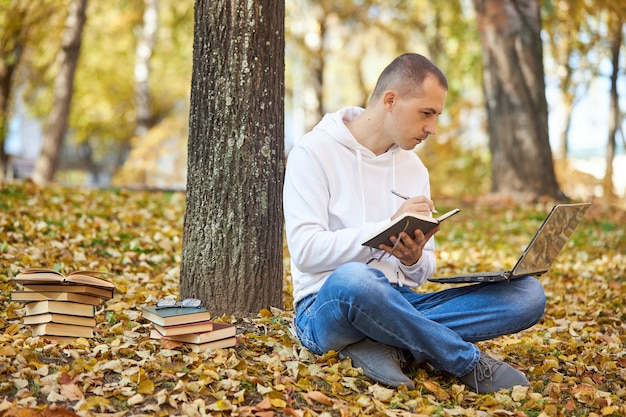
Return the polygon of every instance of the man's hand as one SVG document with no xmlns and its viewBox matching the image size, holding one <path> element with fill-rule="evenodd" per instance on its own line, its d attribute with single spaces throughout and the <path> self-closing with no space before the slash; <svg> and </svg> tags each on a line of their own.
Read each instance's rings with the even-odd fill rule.
<svg viewBox="0 0 626 417">
<path fill-rule="evenodd" d="M 408 199 L 404 201 L 396 213 L 392 216 L 391 220 L 395 219 L 401 215 L 406 212 L 415 212 L 424 215 L 430 216 L 435 209 L 433 201 L 428 198 L 424 196 L 417 196 Z"/>
<path fill-rule="evenodd" d="M 423 249 L 427 242 L 434 234 L 440 230 L 440 226 L 436 226 L 425 235 L 419 228 L 414 231 L 415 238 L 412 239 L 406 232 L 401 232 L 398 237 L 392 237 L 391 239 L 394 245 L 390 246 L 382 244 L 379 248 L 398 258 L 404 266 L 410 266 L 415 264 L 421 257 Z"/>
</svg>

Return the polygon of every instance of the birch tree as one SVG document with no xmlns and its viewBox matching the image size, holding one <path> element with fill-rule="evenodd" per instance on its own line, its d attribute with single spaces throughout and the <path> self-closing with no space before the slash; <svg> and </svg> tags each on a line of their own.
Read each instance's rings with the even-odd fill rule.
<svg viewBox="0 0 626 417">
<path fill-rule="evenodd" d="M 36 162 L 33 177 L 34 183 L 45 184 L 52 181 L 59 162 L 60 154 L 67 129 L 68 119 L 74 86 L 74 77 L 80 52 L 82 33 L 86 18 L 86 12 L 87 0 L 71 0 L 65 28 L 62 37 L 61 49 L 57 57 L 57 63 L 59 71 L 54 83 L 53 100 L 52 108 L 47 118 L 41 153 Z"/>
</svg>

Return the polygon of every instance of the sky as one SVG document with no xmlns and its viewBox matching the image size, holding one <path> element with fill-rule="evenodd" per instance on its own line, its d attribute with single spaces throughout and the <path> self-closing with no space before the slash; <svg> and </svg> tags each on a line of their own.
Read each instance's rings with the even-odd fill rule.
<svg viewBox="0 0 626 417">
<path fill-rule="evenodd" d="M 610 81 L 608 76 L 595 78 L 587 91 L 582 93 L 582 98 L 573 110 L 571 127 L 568 140 L 569 148 L 573 156 L 577 157 L 594 156 L 603 156 L 608 142 L 610 90 Z M 547 80 L 546 96 L 549 107 L 549 134 L 552 147 L 556 149 L 560 129 L 564 117 L 562 109 L 558 105 L 559 90 Z M 623 114 L 626 107 L 626 77 L 622 76 L 618 80 L 618 93 L 620 97 L 620 106 Z M 616 140 L 619 153 L 624 153 L 622 138 L 619 134 Z M 622 132 L 626 134 L 626 119 L 622 117 Z M 611 69 L 605 69 L 603 73 L 609 73 Z"/>
</svg>

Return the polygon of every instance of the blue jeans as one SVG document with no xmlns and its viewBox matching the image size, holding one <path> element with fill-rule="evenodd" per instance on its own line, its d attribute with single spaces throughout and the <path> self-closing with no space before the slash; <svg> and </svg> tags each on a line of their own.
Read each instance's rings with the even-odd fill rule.
<svg viewBox="0 0 626 417">
<path fill-rule="evenodd" d="M 318 293 L 310 295 L 299 301 L 296 306 L 296 329 L 302 344 L 315 353 L 322 354 L 330 350 L 338 351 L 367 337 L 373 340 L 409 351 L 418 362 L 426 361 L 436 368 L 461 377 L 475 368 L 480 356 L 480 350 L 472 343 L 520 331 L 529 328 L 540 320 L 544 313 L 546 299 L 541 282 L 530 276 L 506 282 L 479 284 L 446 289 L 439 292 L 420 294 L 407 287 L 389 283 L 382 272 L 371 266 L 355 262 L 343 265 L 331 274 Z"/>
</svg>

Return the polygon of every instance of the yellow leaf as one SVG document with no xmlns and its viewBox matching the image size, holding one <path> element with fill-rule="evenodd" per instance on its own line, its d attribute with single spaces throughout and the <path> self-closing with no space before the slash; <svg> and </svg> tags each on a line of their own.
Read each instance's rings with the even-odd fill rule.
<svg viewBox="0 0 626 417">
<path fill-rule="evenodd" d="M 222 411 L 231 410 L 233 407 L 231 403 L 227 400 L 223 399 L 224 400 L 218 400 L 214 403 L 209 405 L 208 408 L 213 411 Z"/>
<path fill-rule="evenodd" d="M 527 396 L 529 387 L 525 386 L 514 386 L 511 395 L 514 401 L 520 401 L 524 400 Z"/>
<path fill-rule="evenodd" d="M 137 390 L 137 393 L 146 395 L 150 395 L 153 394 L 155 388 L 154 385 L 153 381 L 147 379 L 143 379 L 140 383 Z"/>
<path fill-rule="evenodd" d="M 15 323 L 8 326 L 7 327 L 4 332 L 7 334 L 12 336 L 18 333 L 19 329 L 19 323 Z"/>
<path fill-rule="evenodd" d="M 274 399 L 270 399 L 270 402 L 273 407 L 280 408 L 285 408 L 287 404 L 286 403 L 283 399 L 277 398 L 272 398 Z"/>
<path fill-rule="evenodd" d="M 437 400 L 439 401 L 448 400 L 449 398 L 449 394 L 442 388 L 434 382 L 428 380 L 423 382 L 424 387 L 429 391 L 434 394 Z"/>
<path fill-rule="evenodd" d="M 85 403 L 81 406 L 81 410 L 96 410 L 105 411 L 110 404 L 109 400 L 103 397 L 97 396 L 90 396 L 85 398 Z"/>
<path fill-rule="evenodd" d="M 14 357 L 17 353 L 17 352 L 13 346 L 10 345 L 0 346 L 0 357 Z"/>
<path fill-rule="evenodd" d="M 601 408 L 603 409 L 601 410 L 602 414 L 602 415 L 606 416 L 616 414 L 617 410 L 615 406 L 606 406 Z"/>
</svg>

